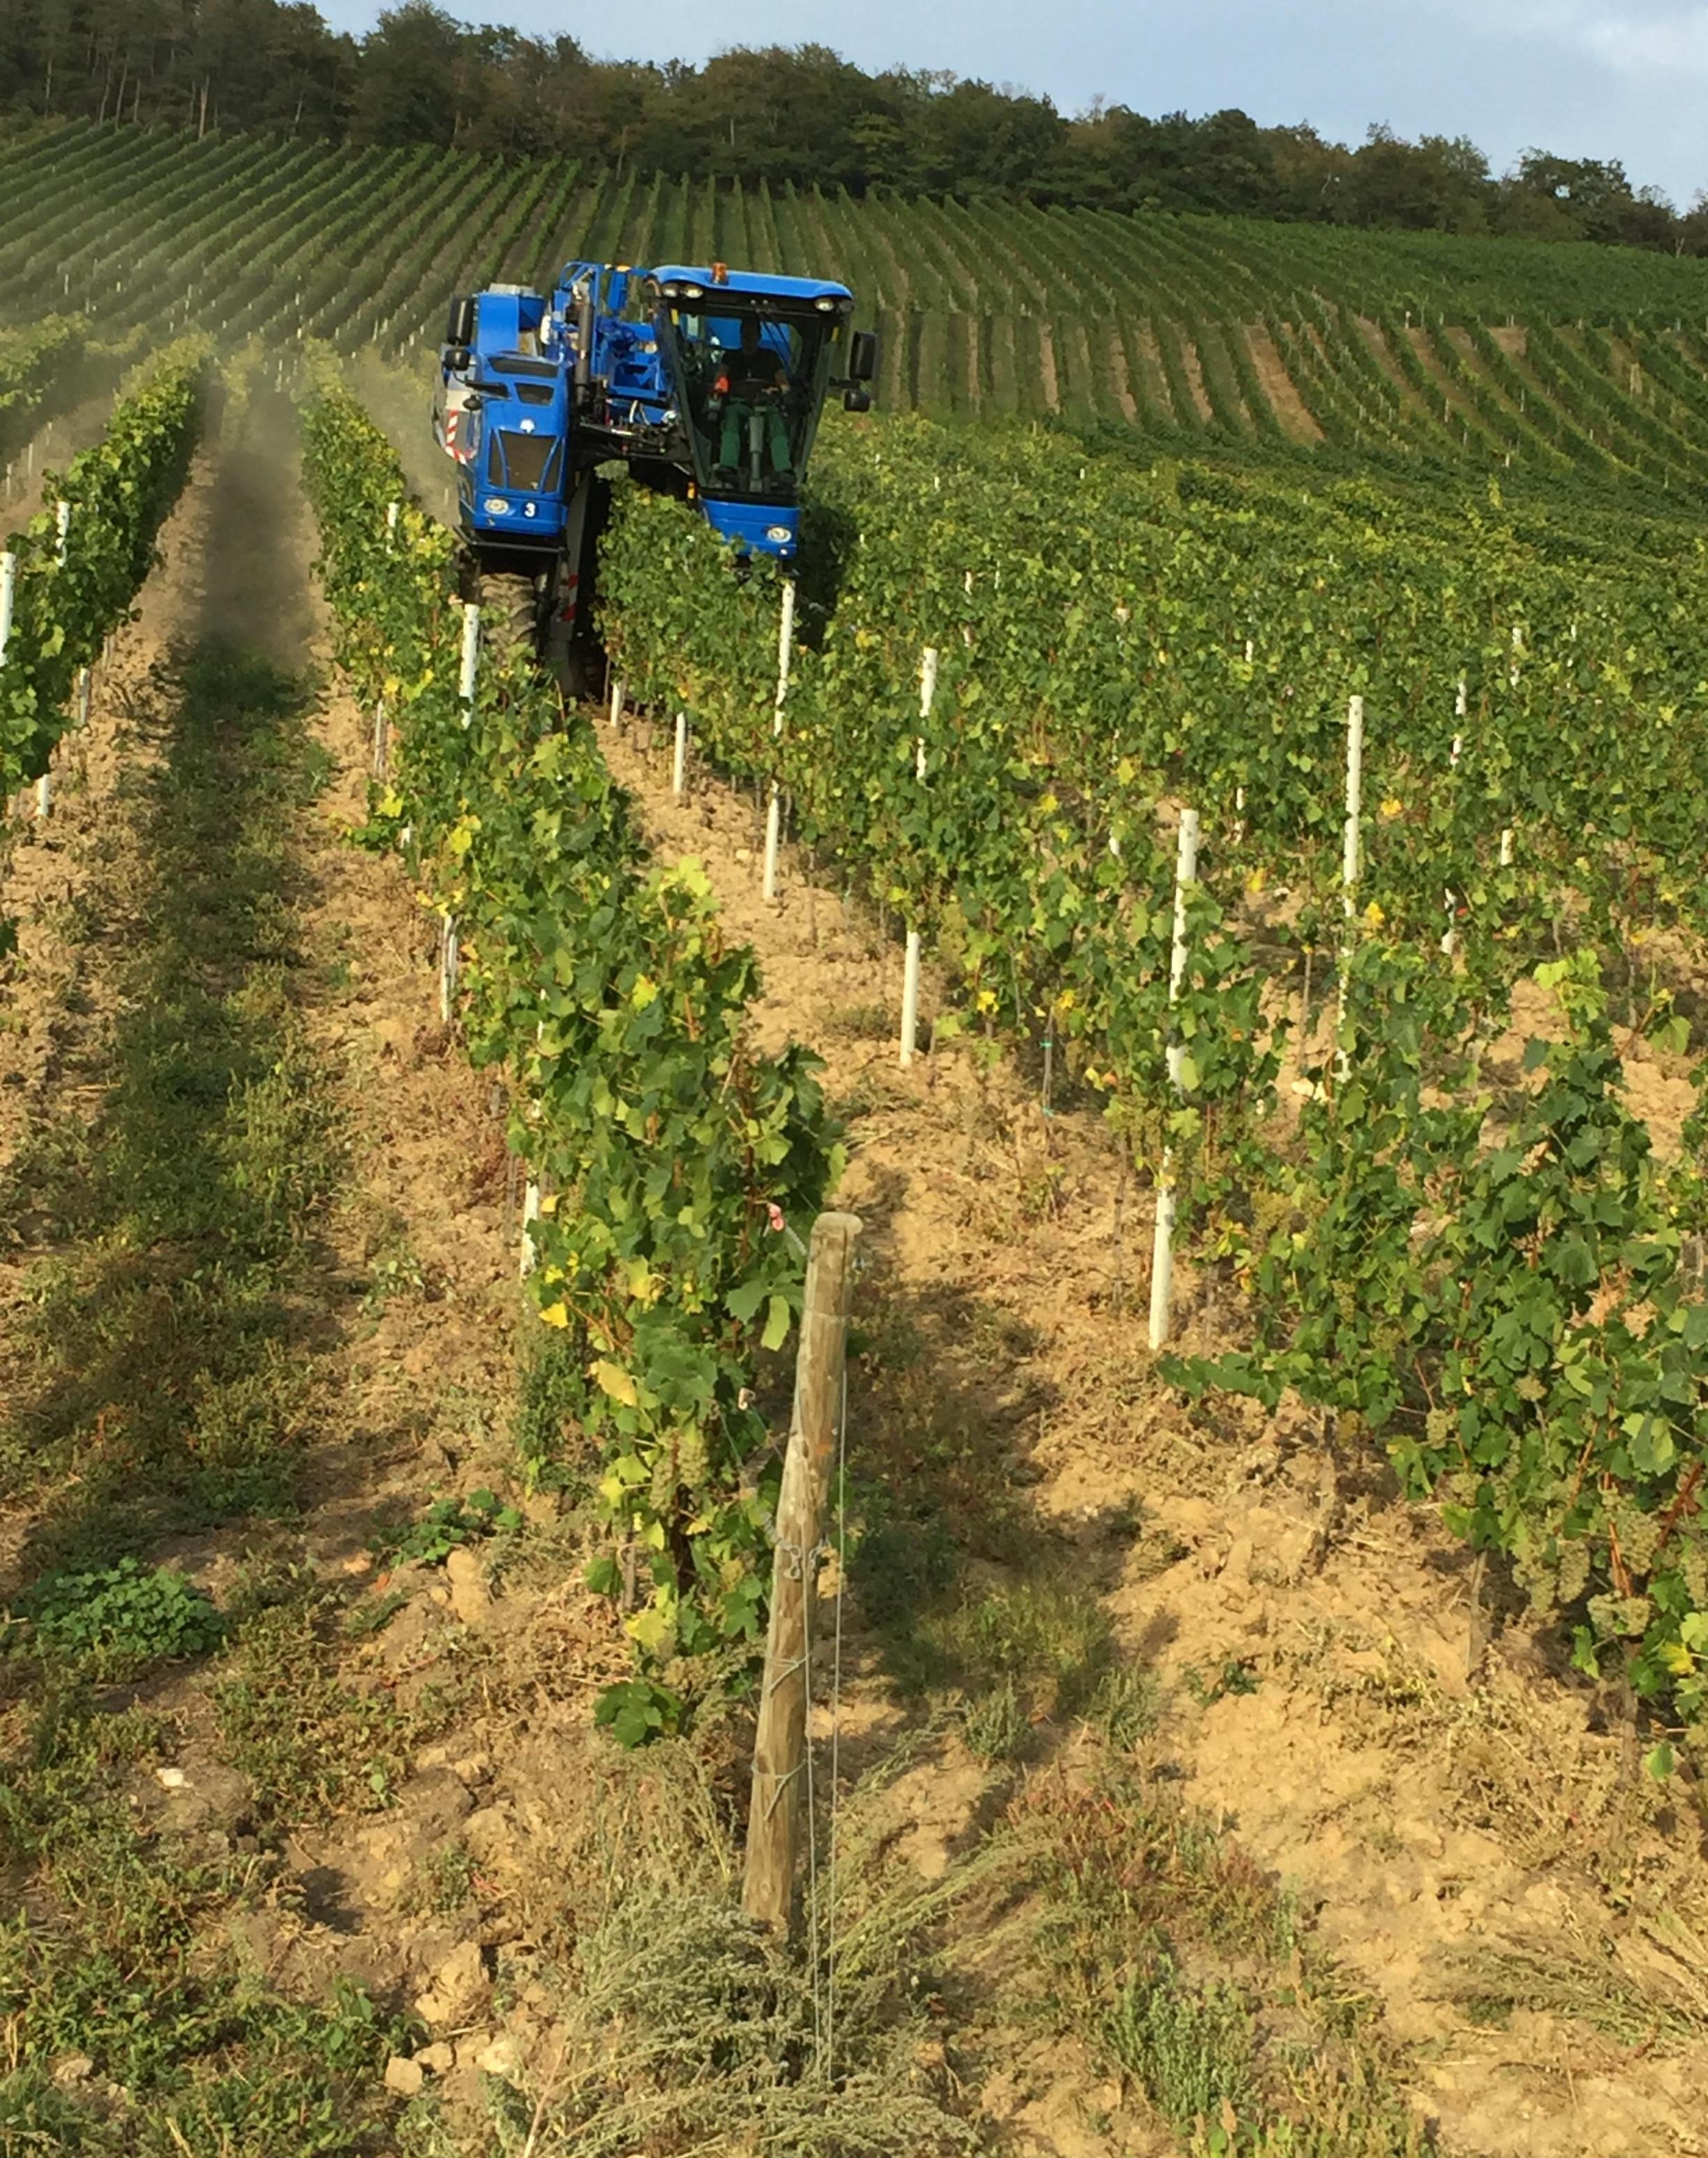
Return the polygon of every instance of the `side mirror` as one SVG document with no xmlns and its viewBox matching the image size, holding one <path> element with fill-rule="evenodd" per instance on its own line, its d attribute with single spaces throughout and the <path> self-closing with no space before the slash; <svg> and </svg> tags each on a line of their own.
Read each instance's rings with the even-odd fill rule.
<svg viewBox="0 0 1708 2158">
<path fill-rule="evenodd" d="M 875 331 L 855 331 L 851 333 L 848 370 L 849 379 L 857 383 L 869 383 L 875 378 L 880 346 Z"/>
<path fill-rule="evenodd" d="M 460 373 L 467 369 L 472 361 L 472 354 L 467 343 L 453 342 L 446 348 L 443 355 L 443 364 L 449 372 Z"/>
<path fill-rule="evenodd" d="M 872 401 L 870 394 L 866 390 L 851 390 L 845 391 L 844 398 L 844 409 L 849 413 L 864 413 L 870 410 Z"/>
<path fill-rule="evenodd" d="M 475 328 L 475 299 L 470 296 L 455 297 L 451 303 L 445 342 L 452 346 L 465 347 L 472 343 Z"/>
</svg>

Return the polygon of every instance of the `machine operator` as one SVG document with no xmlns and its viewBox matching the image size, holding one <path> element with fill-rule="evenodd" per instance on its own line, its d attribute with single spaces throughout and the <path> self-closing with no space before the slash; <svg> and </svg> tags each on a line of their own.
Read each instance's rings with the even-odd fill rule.
<svg viewBox="0 0 1708 2158">
<path fill-rule="evenodd" d="M 751 315 L 741 318 L 739 347 L 725 354 L 712 388 L 722 407 L 719 466 L 731 475 L 740 467 L 748 427 L 756 416 L 763 430 L 763 439 L 774 472 L 786 472 L 791 469 L 789 441 L 780 401 L 790 385 L 787 373 L 777 351 L 763 343 L 760 322 Z"/>
</svg>

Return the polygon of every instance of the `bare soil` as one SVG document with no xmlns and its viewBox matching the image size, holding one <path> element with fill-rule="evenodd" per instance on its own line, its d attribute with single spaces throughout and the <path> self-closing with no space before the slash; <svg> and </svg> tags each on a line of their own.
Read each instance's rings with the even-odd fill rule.
<svg viewBox="0 0 1708 2158">
<path fill-rule="evenodd" d="M 1213 410 L 1204 380 L 1202 360 L 1195 341 L 1176 325 L 1175 333 L 1182 369 L 1192 396 L 1197 417 L 1200 421 L 1208 422 L 1213 419 Z"/>
<path fill-rule="evenodd" d="M 1267 399 L 1288 434 L 1296 441 L 1315 443 L 1324 440 L 1324 431 L 1304 404 L 1266 327 L 1261 323 L 1248 323 L 1241 326 L 1254 369 Z"/>
<path fill-rule="evenodd" d="M 1119 330 L 1112 328 L 1107 336 L 1107 361 L 1110 381 L 1123 416 L 1128 421 L 1137 421 L 1138 409 L 1133 393 L 1124 342 Z"/>
<path fill-rule="evenodd" d="M 1059 409 L 1060 403 L 1053 326 L 1046 318 L 1039 317 L 1038 327 L 1041 398 L 1045 409 L 1052 411 Z"/>
</svg>

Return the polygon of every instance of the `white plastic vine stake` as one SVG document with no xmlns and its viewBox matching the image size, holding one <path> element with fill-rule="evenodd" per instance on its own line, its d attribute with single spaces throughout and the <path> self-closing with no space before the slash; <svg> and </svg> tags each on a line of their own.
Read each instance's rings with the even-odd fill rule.
<svg viewBox="0 0 1708 2158">
<path fill-rule="evenodd" d="M 374 778 L 381 781 L 386 777 L 388 733 L 384 700 L 381 697 L 376 700 L 372 746 L 372 769 Z"/>
<path fill-rule="evenodd" d="M 1242 842 L 1245 834 L 1246 787 L 1242 785 L 1238 785 L 1236 791 L 1236 819 L 1232 835 L 1232 844 L 1238 845 Z"/>
<path fill-rule="evenodd" d="M 609 722 L 614 728 L 620 725 L 624 710 L 625 686 L 622 678 L 614 675 L 611 681 L 609 715 Z"/>
<path fill-rule="evenodd" d="M 1341 951 L 1337 1004 L 1336 1037 L 1346 1017 L 1347 977 L 1353 952 L 1352 922 L 1355 911 L 1355 891 L 1360 872 L 1362 766 L 1364 742 L 1364 698 L 1355 694 L 1349 700 L 1347 765 L 1342 877 L 1344 918 L 1347 926 Z M 1337 1077 L 1344 1082 L 1348 1074 L 1348 1061 L 1344 1049 L 1337 1053 Z"/>
<path fill-rule="evenodd" d="M 447 913 L 441 916 L 440 999 L 441 1022 L 449 1023 L 454 1013 L 459 959 L 459 937 L 455 918 Z"/>
<path fill-rule="evenodd" d="M 1176 1206 L 1172 1148 L 1165 1144 L 1156 1188 L 1156 1203 L 1148 1339 L 1153 1353 L 1161 1348 L 1169 1335 L 1172 1296 L 1173 1244 Z M 1198 812 L 1183 808 L 1179 826 L 1169 1001 L 1171 1013 L 1178 1000 L 1188 959 L 1186 894 L 1195 878 L 1200 829 Z M 1171 1038 L 1166 1052 L 1169 1083 L 1177 1097 L 1183 1093 L 1184 1049 Z"/>
<path fill-rule="evenodd" d="M 531 1226 L 540 1216 L 540 1192 L 539 1184 L 530 1180 L 525 1185 L 523 1207 L 519 1273 L 524 1280 L 533 1271 L 535 1262 L 535 1252 Z"/>
<path fill-rule="evenodd" d="M 1245 643 L 1245 661 L 1247 665 L 1252 664 L 1254 661 L 1255 649 L 1254 640 L 1248 637 Z"/>
<path fill-rule="evenodd" d="M 920 715 L 922 723 L 929 720 L 934 701 L 939 665 L 939 653 L 937 648 L 925 648 L 921 661 Z M 916 779 L 922 782 L 927 774 L 927 757 L 925 737 L 922 733 L 916 737 Z"/>
<path fill-rule="evenodd" d="M 459 694 L 462 707 L 462 723 L 466 730 L 472 722 L 477 691 L 480 637 L 480 606 L 477 603 L 464 604 Z"/>
<path fill-rule="evenodd" d="M 1458 684 L 1455 708 L 1455 717 L 1459 725 L 1453 736 L 1450 760 L 1452 768 L 1457 769 L 1463 751 L 1463 724 L 1468 715 L 1468 690 L 1465 678 L 1461 678 Z"/>
<path fill-rule="evenodd" d="M 77 701 L 75 725 L 79 730 L 86 728 L 90 720 L 92 694 L 92 669 L 86 665 L 80 669 L 76 680 L 76 693 Z"/>
<path fill-rule="evenodd" d="M 0 663 L 3 663 L 8 645 L 14 617 L 17 570 L 17 557 L 8 551 L 0 554 Z"/>
<path fill-rule="evenodd" d="M 911 1066 L 916 1054 L 921 967 L 921 937 L 918 929 L 910 927 L 906 935 L 899 1060 L 901 1067 Z M 935 698 L 940 654 L 937 648 L 925 648 L 921 655 L 920 707 L 921 725 L 928 720 Z M 925 737 L 921 732 L 915 739 L 915 771 L 916 782 L 922 783 L 926 779 L 928 766 Z"/>
<path fill-rule="evenodd" d="M 792 580 L 786 580 L 782 586 L 779 618 L 777 684 L 773 719 L 773 772 L 767 804 L 762 884 L 762 895 L 767 901 L 776 898 L 782 812 L 782 793 L 779 770 L 785 705 L 789 685 L 794 623 L 796 589 Z"/>
<path fill-rule="evenodd" d="M 56 504 L 56 534 L 55 567 L 64 568 L 67 558 L 72 507 L 69 501 L 60 498 Z"/>
<path fill-rule="evenodd" d="M 905 952 L 899 1060 L 901 1067 L 911 1066 L 916 1053 L 921 969 L 921 936 L 916 928 L 906 932 Z"/>
<path fill-rule="evenodd" d="M 1455 906 L 1455 896 L 1450 887 L 1444 890 L 1444 905 L 1447 915 L 1447 927 L 1440 941 L 1439 947 L 1443 955 L 1451 957 L 1456 947 Z"/>
<path fill-rule="evenodd" d="M 1520 680 L 1520 660 L 1523 649 L 1522 628 L 1515 622 L 1511 628 L 1511 647 L 1513 655 L 1509 671 L 1509 686 L 1516 689 Z"/>
<path fill-rule="evenodd" d="M 1514 832 L 1512 828 L 1505 828 L 1501 831 L 1499 847 L 1499 865 L 1503 867 L 1511 866 L 1513 860 Z"/>
<path fill-rule="evenodd" d="M 386 531 L 389 539 L 395 534 L 400 510 L 400 503 L 395 500 L 389 503 L 386 518 Z"/>
<path fill-rule="evenodd" d="M 1354 890 L 1359 877 L 1365 708 L 1363 696 L 1355 694 L 1349 700 L 1348 737 L 1342 876 L 1344 916 L 1349 921 L 1354 911 Z"/>
<path fill-rule="evenodd" d="M 686 711 L 679 710 L 676 715 L 672 782 L 673 794 L 679 801 L 684 792 L 688 736 Z"/>
</svg>

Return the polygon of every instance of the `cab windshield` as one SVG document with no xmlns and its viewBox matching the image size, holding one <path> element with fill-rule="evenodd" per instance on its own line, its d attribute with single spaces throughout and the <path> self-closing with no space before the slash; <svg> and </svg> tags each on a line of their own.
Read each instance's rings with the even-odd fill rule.
<svg viewBox="0 0 1708 2158">
<path fill-rule="evenodd" d="M 789 502 L 796 498 L 828 377 L 834 318 L 817 313 L 785 313 L 758 307 L 707 313 L 699 304 L 668 303 L 660 326 L 675 374 L 679 405 L 687 423 L 699 486 L 709 495 Z"/>
</svg>

